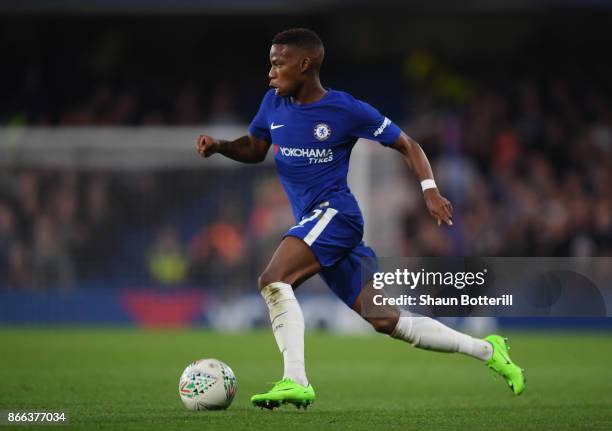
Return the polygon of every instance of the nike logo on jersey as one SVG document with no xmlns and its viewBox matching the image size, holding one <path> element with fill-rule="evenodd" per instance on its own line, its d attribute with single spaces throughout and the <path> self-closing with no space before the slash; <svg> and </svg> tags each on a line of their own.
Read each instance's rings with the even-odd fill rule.
<svg viewBox="0 0 612 431">
<path fill-rule="evenodd" d="M 284 125 L 275 125 L 273 121 L 270 127 L 273 130 L 279 128 L 284 127 Z"/>
</svg>

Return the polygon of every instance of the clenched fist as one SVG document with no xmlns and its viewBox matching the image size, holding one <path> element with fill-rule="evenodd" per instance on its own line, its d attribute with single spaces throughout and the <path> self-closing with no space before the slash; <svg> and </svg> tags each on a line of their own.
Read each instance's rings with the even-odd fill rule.
<svg viewBox="0 0 612 431">
<path fill-rule="evenodd" d="M 219 141 L 207 135 L 200 135 L 197 140 L 197 151 L 199 155 L 205 157 L 209 157 L 218 151 Z"/>
</svg>

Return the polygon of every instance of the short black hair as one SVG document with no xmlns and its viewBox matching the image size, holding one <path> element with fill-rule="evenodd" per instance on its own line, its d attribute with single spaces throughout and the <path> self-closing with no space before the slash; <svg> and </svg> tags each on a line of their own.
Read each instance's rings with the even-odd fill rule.
<svg viewBox="0 0 612 431">
<path fill-rule="evenodd" d="M 275 35 L 272 40 L 272 44 L 282 44 L 298 46 L 298 47 L 306 49 L 314 49 L 323 48 L 323 43 L 319 36 L 314 31 L 304 28 L 293 28 L 291 29 L 285 30 Z"/>
</svg>

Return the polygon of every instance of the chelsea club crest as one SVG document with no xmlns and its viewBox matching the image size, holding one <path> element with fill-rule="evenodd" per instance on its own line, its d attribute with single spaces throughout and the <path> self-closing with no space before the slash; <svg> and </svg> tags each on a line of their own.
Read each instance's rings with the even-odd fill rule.
<svg viewBox="0 0 612 431">
<path fill-rule="evenodd" d="M 314 131 L 314 136 L 320 141 L 326 140 L 331 134 L 331 129 L 328 124 L 322 123 L 320 123 L 315 126 Z"/>
</svg>

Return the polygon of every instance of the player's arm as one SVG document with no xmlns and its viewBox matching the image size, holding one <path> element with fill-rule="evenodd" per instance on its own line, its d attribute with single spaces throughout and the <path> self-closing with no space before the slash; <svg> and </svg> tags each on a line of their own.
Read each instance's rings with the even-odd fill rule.
<svg viewBox="0 0 612 431">
<path fill-rule="evenodd" d="M 234 160 L 246 163 L 258 163 L 264 160 L 270 146 L 270 142 L 257 138 L 249 134 L 232 141 L 222 140 L 215 139 L 207 135 L 199 135 L 197 142 L 197 151 L 199 155 L 207 158 L 216 153 L 219 153 Z"/>
<path fill-rule="evenodd" d="M 432 170 L 428 159 L 420 145 L 403 132 L 401 132 L 399 137 L 391 147 L 400 152 L 404 157 L 408 165 L 417 175 L 421 182 L 434 179 Z M 438 189 L 434 183 L 428 182 L 424 191 L 424 196 L 427 207 L 432 217 L 436 218 L 439 226 L 442 221 L 452 226 L 452 215 L 453 209 L 451 203 L 439 193 Z"/>
</svg>

